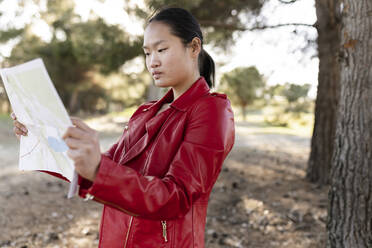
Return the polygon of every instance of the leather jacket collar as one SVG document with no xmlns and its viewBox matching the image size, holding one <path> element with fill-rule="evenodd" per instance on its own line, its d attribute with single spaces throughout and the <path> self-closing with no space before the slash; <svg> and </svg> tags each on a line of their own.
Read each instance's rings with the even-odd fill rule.
<svg viewBox="0 0 372 248">
<path fill-rule="evenodd" d="M 199 98 L 209 93 L 209 87 L 204 77 L 202 76 L 201 76 L 191 85 L 192 86 L 188 89 L 180 96 L 174 101 L 170 104 L 170 107 L 172 107 L 180 111 L 186 111 L 188 107 L 190 107 L 193 102 Z M 173 90 L 172 88 L 168 90 L 168 91 L 164 96 L 153 104 L 150 108 L 152 108 L 156 106 L 160 106 L 165 103 L 167 102 L 171 102 L 174 98 L 173 94 Z"/>
</svg>

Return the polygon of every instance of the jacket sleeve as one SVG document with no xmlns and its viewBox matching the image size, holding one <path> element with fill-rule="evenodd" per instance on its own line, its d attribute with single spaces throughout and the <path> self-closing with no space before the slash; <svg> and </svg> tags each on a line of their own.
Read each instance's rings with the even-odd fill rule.
<svg viewBox="0 0 372 248">
<path fill-rule="evenodd" d="M 92 183 L 92 182 L 78 175 L 78 183 L 81 189 L 82 188 L 87 188 L 91 187 Z M 68 182 L 70 182 L 70 180 L 65 177 L 61 174 L 60 173 L 43 170 L 36 170 L 40 172 L 46 173 L 55 177 L 59 178 Z M 113 157 L 113 155 L 117 147 L 120 140 L 119 141 L 110 147 L 104 154 L 110 158 L 112 159 Z"/>
<path fill-rule="evenodd" d="M 234 119 L 229 100 L 218 97 L 213 97 L 201 102 L 190 112 L 188 123 L 186 127 L 184 139 L 175 155 L 165 176 L 161 178 L 141 175 L 130 167 L 119 165 L 106 155 L 102 153 L 100 166 L 95 180 L 90 188 L 85 192 L 93 196 L 95 200 L 111 206 L 132 215 L 153 219 L 170 219 L 180 217 L 186 214 L 195 200 L 202 194 L 209 194 L 217 178 L 224 160 L 232 148 L 235 138 Z"/>
<path fill-rule="evenodd" d="M 81 191 L 83 192 L 90 188 L 92 186 L 93 182 L 83 177 L 78 174 L 78 184 Z M 114 153 L 116 150 L 118 146 L 121 139 L 118 141 L 107 150 L 107 151 L 102 154 L 106 156 L 110 159 L 113 159 Z M 102 160 L 102 156 L 101 154 L 101 158 Z"/>
</svg>

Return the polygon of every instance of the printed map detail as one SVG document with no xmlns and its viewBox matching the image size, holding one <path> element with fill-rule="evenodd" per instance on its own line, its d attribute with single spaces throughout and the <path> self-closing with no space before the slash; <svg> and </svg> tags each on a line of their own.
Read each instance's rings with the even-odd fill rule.
<svg viewBox="0 0 372 248">
<path fill-rule="evenodd" d="M 0 72 L 9 100 L 12 106 L 13 111 L 17 117 L 18 121 L 24 124 L 28 130 L 28 136 L 21 136 L 20 147 L 19 170 L 44 170 L 59 173 L 72 182 L 75 176 L 73 161 L 67 155 L 68 148 L 61 138 L 68 126 L 73 126 L 65 108 L 57 93 L 41 59 L 36 59 L 26 63 L 11 68 L 1 69 Z"/>
</svg>

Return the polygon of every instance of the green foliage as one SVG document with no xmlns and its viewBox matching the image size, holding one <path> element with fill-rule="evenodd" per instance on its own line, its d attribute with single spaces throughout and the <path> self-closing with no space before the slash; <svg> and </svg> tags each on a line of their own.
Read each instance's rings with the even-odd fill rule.
<svg viewBox="0 0 372 248">
<path fill-rule="evenodd" d="M 3 66 L 10 66 L 28 61 L 37 57 L 41 57 L 45 63 L 48 71 L 67 109 L 72 113 L 76 112 L 79 108 L 87 112 L 93 112 L 97 109 L 103 111 L 111 108 L 107 101 L 113 102 L 119 106 L 127 106 L 134 104 L 143 99 L 143 89 L 138 89 L 140 93 L 137 100 L 125 93 L 125 89 L 117 87 L 114 92 L 122 92 L 121 96 L 128 95 L 128 101 L 124 103 L 122 98 L 114 96 L 113 90 L 97 80 L 96 74 L 109 76 L 118 72 L 125 63 L 142 54 L 143 37 L 131 37 L 119 26 L 106 24 L 102 19 L 93 16 L 87 21 L 83 22 L 80 17 L 74 13 L 74 0 L 68 0 L 60 1 L 56 0 L 47 0 L 47 9 L 34 16 L 34 20 L 40 19 L 49 25 L 52 36 L 51 41 L 45 41 L 34 35 L 31 31 L 32 22 L 21 29 L 9 26 L 4 30 L 0 30 L 0 44 L 15 38 L 20 40 L 13 49 L 11 55 L 3 60 Z M 140 18 L 145 19 L 156 9 L 165 6 L 180 6 L 189 10 L 195 15 L 204 30 L 205 38 L 204 43 L 209 43 L 222 48 L 227 48 L 234 42 L 233 33 L 240 30 L 244 30 L 253 17 L 258 15 L 263 4 L 262 0 L 232 0 L 224 1 L 214 0 L 210 1 L 204 0 L 187 1 L 183 0 L 172 1 L 168 0 L 145 0 L 146 9 L 141 9 L 137 7 L 127 9 L 129 14 L 134 13 Z M 142 85 L 148 84 L 148 78 L 135 81 L 129 78 L 124 78 L 126 82 Z M 22 13 L 28 5 L 26 0 L 20 0 L 18 13 Z M 40 5 L 43 1 L 29 0 Z M 249 103 L 255 96 L 248 96 Z M 4 11 L 0 9 L 0 17 Z M 210 6 L 213 6 L 213 11 L 210 11 Z"/>
<path fill-rule="evenodd" d="M 234 104 L 242 106 L 246 106 L 252 104 L 256 100 L 262 97 L 265 84 L 263 77 L 254 66 L 249 67 L 239 67 L 223 75 L 221 80 L 220 89 L 228 94 Z"/>
<path fill-rule="evenodd" d="M 304 99 L 307 97 L 310 88 L 310 84 L 299 85 L 290 83 L 286 83 L 283 88 L 282 88 L 280 93 L 286 98 L 289 103 L 292 103 L 300 100 L 301 98 Z"/>
<path fill-rule="evenodd" d="M 245 118 L 247 106 L 253 104 L 255 100 L 262 98 L 265 84 L 263 77 L 254 66 L 249 67 L 239 67 L 223 75 L 221 81 L 219 89 L 229 95 L 229 97 L 232 103 L 242 108 L 243 118 Z"/>
<path fill-rule="evenodd" d="M 11 28 L 4 31 L 1 31 L 0 39 L 0 43 L 6 43 L 8 41 L 17 37 L 23 33 L 24 29 L 21 29 Z"/>
<path fill-rule="evenodd" d="M 303 118 L 304 115 L 312 112 L 313 104 L 314 104 L 312 100 L 308 98 L 308 93 L 310 88 L 310 84 L 299 85 L 290 83 L 287 83 L 283 85 L 275 85 L 270 87 L 266 89 L 266 93 L 270 98 L 269 104 L 275 109 L 272 113 L 265 118 L 265 122 L 271 125 L 280 126 L 286 126 L 290 125 L 290 122 L 297 122 L 301 124 L 306 125 L 310 121 Z"/>
<path fill-rule="evenodd" d="M 279 84 L 274 85 L 270 86 L 265 89 L 265 95 L 269 95 L 268 96 L 270 100 L 274 100 L 275 96 L 281 95 L 282 89 L 283 91 L 284 86 Z"/>
<path fill-rule="evenodd" d="M 151 80 L 151 78 L 147 71 L 144 71 L 140 73 L 132 73 L 128 75 L 121 73 L 113 73 L 108 76 L 104 78 L 99 78 L 95 81 L 99 82 L 103 82 L 102 85 L 106 90 L 110 98 L 109 111 L 121 111 L 126 108 L 133 106 L 137 106 L 146 100 L 146 90 L 148 85 Z"/>
<path fill-rule="evenodd" d="M 110 99 L 106 92 L 103 88 L 99 86 L 94 84 L 90 84 L 88 88 L 84 90 L 81 90 L 78 95 L 79 101 L 76 102 L 76 109 L 89 111 L 91 113 L 97 112 L 103 114 L 101 113 L 106 113 L 109 105 Z"/>
<path fill-rule="evenodd" d="M 303 127 L 311 127 L 313 124 L 313 114 L 309 113 L 300 112 L 298 113 L 288 112 L 284 112 L 283 109 L 278 109 L 273 112 L 269 114 L 265 114 L 264 122 L 269 125 L 279 127 L 288 127 L 292 128 Z"/>
<path fill-rule="evenodd" d="M 48 0 L 48 11 L 41 13 L 42 19 L 48 23 L 52 31 L 52 38 L 50 42 L 45 42 L 30 32 L 30 27 L 26 26 L 22 34 L 20 42 L 14 47 L 10 56 L 4 60 L 7 66 L 18 64 L 38 57 L 42 58 L 61 97 L 66 107 L 74 114 L 80 107 L 84 111 L 90 112 L 94 111 L 99 101 L 108 101 L 104 87 L 93 84 L 92 73 L 100 73 L 107 74 L 117 71 L 126 62 L 138 56 L 141 52 L 142 38 L 129 37 L 118 25 L 108 25 L 100 18 L 94 18 L 82 23 L 80 17 L 73 13 L 73 2 L 69 1 L 62 1 Z M 77 99 L 84 99 L 85 103 L 78 103 Z"/>
<path fill-rule="evenodd" d="M 173 7 L 181 7 L 190 11 L 196 18 L 204 29 L 205 37 L 205 42 L 222 48 L 226 48 L 233 44 L 233 33 L 240 30 L 241 31 L 246 29 L 247 25 L 253 18 L 259 14 L 264 2 L 259 0 L 228 0 L 224 1 L 218 0 L 195 0 L 191 1 L 181 0 L 144 0 L 145 4 L 148 6 L 149 10 L 144 10 L 137 6 L 132 8 L 127 7 L 127 11 L 131 13 L 135 13 L 138 17 L 146 19 L 156 10 L 166 6 Z M 212 6 L 213 11 L 210 10 Z"/>
<path fill-rule="evenodd" d="M 287 101 L 287 105 L 284 110 L 284 112 L 291 112 L 295 115 L 300 115 L 300 113 L 308 113 L 310 112 L 309 108 L 311 107 L 311 102 L 307 96 L 310 88 L 310 84 L 299 85 L 290 83 L 286 83 L 283 87 L 281 91 L 281 95 L 284 96 Z"/>
</svg>

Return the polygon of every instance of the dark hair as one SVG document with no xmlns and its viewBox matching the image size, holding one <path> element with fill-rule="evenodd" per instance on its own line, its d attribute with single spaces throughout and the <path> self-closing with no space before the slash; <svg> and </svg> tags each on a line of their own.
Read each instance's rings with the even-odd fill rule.
<svg viewBox="0 0 372 248">
<path fill-rule="evenodd" d="M 161 9 L 152 17 L 148 20 L 148 24 L 154 21 L 161 22 L 167 24 L 170 28 L 172 34 L 178 37 L 182 40 L 183 44 L 186 45 L 191 42 L 194 37 L 198 37 L 201 41 L 201 46 L 203 43 L 203 36 L 198 22 L 194 16 L 190 12 L 182 8 L 170 7 L 165 8 Z M 204 77 L 208 84 L 209 88 L 214 87 L 215 79 L 215 64 L 211 56 L 204 50 L 202 46 L 199 55 L 198 59 L 198 63 L 200 74 Z"/>
</svg>

